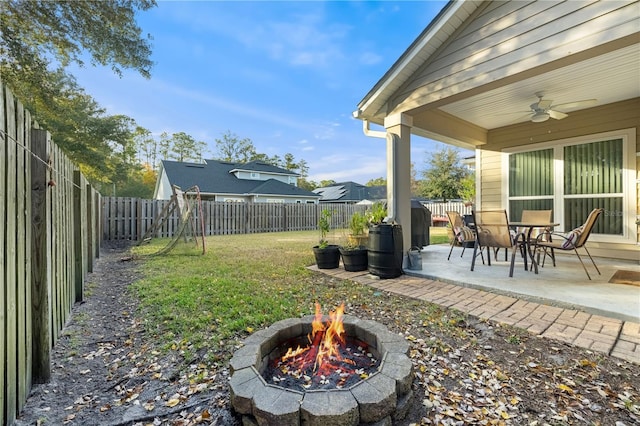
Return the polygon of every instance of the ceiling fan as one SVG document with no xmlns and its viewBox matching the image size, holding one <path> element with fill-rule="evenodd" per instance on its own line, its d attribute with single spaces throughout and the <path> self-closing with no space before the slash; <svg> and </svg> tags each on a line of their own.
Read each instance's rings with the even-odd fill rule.
<svg viewBox="0 0 640 426">
<path fill-rule="evenodd" d="M 542 122 L 547 121 L 550 117 L 559 120 L 567 117 L 568 114 L 557 110 L 560 109 L 572 109 L 580 107 L 587 107 L 597 103 L 597 99 L 592 99 L 577 101 L 557 105 L 553 105 L 553 100 L 543 100 L 543 93 L 537 93 L 538 101 L 530 105 L 530 107 L 532 114 L 530 118 L 531 122 Z"/>
</svg>

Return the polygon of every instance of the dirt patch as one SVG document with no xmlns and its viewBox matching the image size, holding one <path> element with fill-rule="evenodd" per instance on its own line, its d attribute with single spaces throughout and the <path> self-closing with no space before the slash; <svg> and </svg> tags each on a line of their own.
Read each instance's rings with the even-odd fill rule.
<svg viewBox="0 0 640 426">
<path fill-rule="evenodd" d="M 562 424 L 627 425 L 640 424 L 640 365 L 631 363 L 551 340 L 535 337 L 524 331 L 487 322 L 410 299 L 377 292 L 367 304 L 346 304 L 346 314 L 382 322 L 392 331 L 403 335 L 411 344 L 410 355 L 416 375 L 413 385 L 414 401 L 402 425 L 421 424 L 465 425 L 469 424 L 558 425 Z M 227 343 L 225 353 L 217 354 L 216 362 L 204 361 L 204 355 L 187 365 L 178 350 L 168 351 L 173 355 L 161 357 L 162 352 L 146 334 L 137 312 L 137 302 L 127 287 L 140 277 L 140 261 L 131 259 L 125 246 L 104 248 L 87 283 L 89 293 L 84 302 L 74 306 L 72 318 L 61 334 L 52 352 L 52 380 L 47 384 L 35 386 L 18 420 L 17 425 L 196 425 L 241 425 L 241 420 L 230 410 L 227 362 L 239 341 L 247 337 L 246 333 Z M 313 278 L 318 286 L 357 285 L 318 274 Z"/>
</svg>

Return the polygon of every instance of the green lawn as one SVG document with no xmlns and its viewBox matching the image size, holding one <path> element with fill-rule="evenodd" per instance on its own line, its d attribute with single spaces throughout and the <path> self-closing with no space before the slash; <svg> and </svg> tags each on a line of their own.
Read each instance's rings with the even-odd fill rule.
<svg viewBox="0 0 640 426">
<path fill-rule="evenodd" d="M 210 356 L 226 358 L 228 354 L 227 348 L 254 330 L 265 327 L 281 319 L 313 313 L 315 300 L 327 308 L 334 308 L 342 302 L 363 303 L 374 298 L 374 289 L 346 281 L 334 280 L 327 286 L 325 276 L 320 279 L 305 267 L 315 263 L 311 248 L 318 240 L 317 231 L 215 236 L 206 238 L 206 254 L 202 255 L 193 243 L 180 243 L 166 255 L 146 257 L 144 263 L 145 277 L 132 287 L 141 301 L 142 316 L 147 332 L 166 350 L 182 350 L 187 358 L 206 347 Z M 134 254 L 141 255 L 152 253 L 167 244 L 168 240 L 156 239 L 149 245 L 133 248 Z M 432 228 L 431 237 L 433 242 L 446 242 L 446 228 Z M 331 235 L 336 242 L 341 239 L 342 231 Z"/>
</svg>

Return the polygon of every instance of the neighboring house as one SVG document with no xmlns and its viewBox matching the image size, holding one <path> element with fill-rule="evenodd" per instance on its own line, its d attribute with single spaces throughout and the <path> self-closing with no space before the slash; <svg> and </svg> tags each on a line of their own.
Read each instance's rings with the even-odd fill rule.
<svg viewBox="0 0 640 426">
<path fill-rule="evenodd" d="M 387 175 L 391 183 L 391 213 L 402 224 L 410 223 L 410 146 L 412 134 L 457 146 L 475 150 L 477 191 L 475 209 L 507 209 L 511 220 L 519 220 L 522 209 L 552 209 L 560 231 L 567 231 L 581 224 L 594 207 L 606 208 L 588 242 L 593 255 L 634 260 L 640 259 L 640 248 L 637 221 L 640 216 L 640 148 L 640 1 L 450 1 L 357 106 L 353 116 L 362 120 L 365 134 L 388 139 Z M 408 226 L 403 226 L 405 252 L 408 248 Z M 370 123 L 384 126 L 385 131 L 370 131 Z"/>
<path fill-rule="evenodd" d="M 354 204 L 365 200 L 374 201 L 386 198 L 386 187 L 382 186 L 376 186 L 370 187 L 349 181 L 335 184 L 325 187 L 313 189 L 313 192 L 321 196 L 319 203 L 326 203 Z"/>
<path fill-rule="evenodd" d="M 272 165 L 257 161 L 246 163 L 236 163 L 213 160 L 207 160 L 203 163 L 197 163 L 170 161 L 164 160 L 161 164 L 154 194 L 154 199 L 170 199 L 172 195 L 172 186 L 176 185 L 185 190 L 197 185 L 202 199 L 216 201 L 258 202 L 275 203 L 317 203 L 320 197 L 316 194 L 296 186 L 299 174 Z"/>
</svg>

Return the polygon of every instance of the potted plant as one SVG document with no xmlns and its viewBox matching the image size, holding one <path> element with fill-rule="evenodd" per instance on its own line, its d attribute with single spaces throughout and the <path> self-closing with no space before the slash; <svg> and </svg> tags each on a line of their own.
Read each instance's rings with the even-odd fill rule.
<svg viewBox="0 0 640 426">
<path fill-rule="evenodd" d="M 366 215 L 361 212 L 357 211 L 352 214 L 349 224 L 350 233 L 347 238 L 347 242 L 339 247 L 340 252 L 345 271 L 354 272 L 366 270 L 368 265 L 367 250 L 366 246 L 368 238 L 366 233 L 368 226 L 368 221 Z"/>
<path fill-rule="evenodd" d="M 368 270 L 372 274 L 384 278 L 394 278 L 402 275 L 403 247 L 402 229 L 399 224 L 386 222 L 387 218 L 387 213 L 386 206 L 380 202 L 375 202 L 369 214 Z"/>
<path fill-rule="evenodd" d="M 332 214 L 330 210 L 326 209 L 322 209 L 318 222 L 318 227 L 320 234 L 319 244 L 313 247 L 313 250 L 316 262 L 319 269 L 334 269 L 339 267 L 340 255 L 338 245 L 329 244 L 327 238 L 331 229 L 330 220 Z"/>
<path fill-rule="evenodd" d="M 352 214 L 349 224 L 349 229 L 350 233 L 348 237 L 349 241 L 348 245 L 355 246 L 366 246 L 368 241 L 368 226 L 369 224 L 367 216 L 363 212 L 357 211 Z"/>
</svg>

